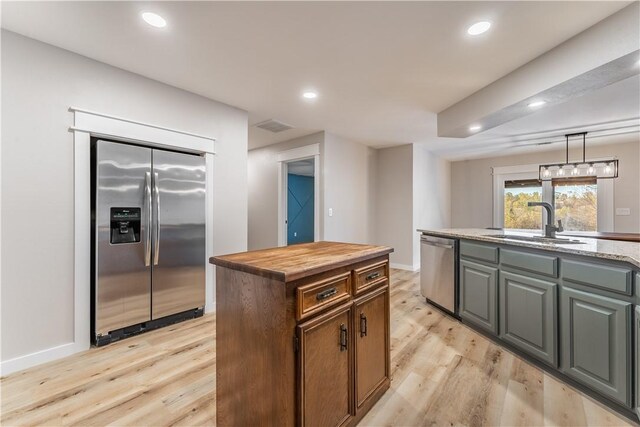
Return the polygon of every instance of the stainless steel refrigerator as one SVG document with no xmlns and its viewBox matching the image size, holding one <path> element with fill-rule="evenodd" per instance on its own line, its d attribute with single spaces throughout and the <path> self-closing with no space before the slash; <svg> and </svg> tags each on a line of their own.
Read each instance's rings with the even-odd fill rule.
<svg viewBox="0 0 640 427">
<path fill-rule="evenodd" d="M 201 315 L 205 302 L 205 159 L 201 156 L 157 149 L 97 139 L 92 139 L 93 168 L 92 175 L 94 190 L 92 195 L 93 223 L 93 309 L 92 318 L 95 344 L 101 345 L 126 336 L 183 319 Z"/>
</svg>

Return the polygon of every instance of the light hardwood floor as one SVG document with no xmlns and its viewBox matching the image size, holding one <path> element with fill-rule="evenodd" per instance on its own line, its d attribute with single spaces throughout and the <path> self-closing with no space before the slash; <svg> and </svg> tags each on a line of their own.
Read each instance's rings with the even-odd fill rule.
<svg viewBox="0 0 640 427">
<path fill-rule="evenodd" d="M 625 426 L 630 424 L 594 401 L 497 346 L 482 336 L 428 306 L 419 294 L 419 274 L 392 270 L 391 310 L 392 378 L 391 388 L 361 422 L 361 426 L 395 425 L 402 426 L 450 425 L 488 426 L 505 425 Z M 215 315 L 207 315 L 202 318 L 182 323 L 10 375 L 0 380 L 1 402 L 0 425 L 120 425 L 143 426 L 178 425 L 215 425 Z"/>
</svg>

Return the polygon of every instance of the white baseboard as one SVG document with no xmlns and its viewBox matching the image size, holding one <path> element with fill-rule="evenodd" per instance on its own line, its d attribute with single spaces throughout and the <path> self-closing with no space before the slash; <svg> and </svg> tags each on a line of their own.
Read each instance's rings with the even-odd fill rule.
<svg viewBox="0 0 640 427">
<path fill-rule="evenodd" d="M 0 362 L 0 375 L 3 376 L 38 365 L 65 357 L 89 349 L 89 347 L 85 345 L 73 342 L 43 350 L 22 356 L 4 361 Z"/>
<path fill-rule="evenodd" d="M 419 266 L 414 266 L 402 264 L 394 263 L 390 263 L 390 268 L 403 270 L 410 271 L 414 272 L 419 270 Z"/>
</svg>

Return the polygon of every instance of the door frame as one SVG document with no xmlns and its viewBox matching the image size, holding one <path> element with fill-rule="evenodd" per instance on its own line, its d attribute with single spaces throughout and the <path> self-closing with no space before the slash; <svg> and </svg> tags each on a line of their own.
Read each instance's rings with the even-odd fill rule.
<svg viewBox="0 0 640 427">
<path fill-rule="evenodd" d="M 278 246 L 287 246 L 287 210 L 288 176 L 288 163 L 299 160 L 310 159 L 314 159 L 314 241 L 320 240 L 320 169 L 320 144 L 316 143 L 280 152 L 277 156 L 278 168 Z"/>
<path fill-rule="evenodd" d="M 90 348 L 90 289 L 91 279 L 90 274 L 91 216 L 90 201 L 91 189 L 89 176 L 91 167 L 90 148 L 90 137 L 113 139 L 143 145 L 153 148 L 171 148 L 204 155 L 206 165 L 206 256 L 211 256 L 213 249 L 213 176 L 215 145 L 215 138 L 137 121 L 130 119 L 71 106 L 68 110 L 74 114 L 74 124 L 68 130 L 73 134 L 74 156 L 74 338 L 72 342 L 34 354 L 21 357 L 9 366 L 11 371 L 22 369 L 82 351 Z M 206 270 L 206 298 L 205 313 L 214 310 L 214 267 L 205 260 Z M 5 362 L 2 366 L 4 374 Z"/>
<path fill-rule="evenodd" d="M 74 354 L 89 349 L 91 344 L 90 336 L 91 312 L 90 290 L 91 282 L 90 268 L 91 226 L 91 197 L 90 173 L 91 167 L 90 144 L 91 137 L 113 139 L 156 148 L 173 148 L 183 151 L 200 154 L 205 157 L 207 171 L 206 178 L 206 256 L 213 255 L 213 175 L 216 138 L 121 117 L 71 106 L 67 110 L 73 114 L 73 125 L 68 128 L 73 137 L 74 233 L 73 237 L 74 249 L 74 306 L 73 321 L 74 329 L 72 341 L 53 347 L 0 362 L 0 372 L 4 375 Z M 214 268 L 205 258 L 206 272 L 206 298 L 205 313 L 215 309 L 214 276 Z"/>
</svg>

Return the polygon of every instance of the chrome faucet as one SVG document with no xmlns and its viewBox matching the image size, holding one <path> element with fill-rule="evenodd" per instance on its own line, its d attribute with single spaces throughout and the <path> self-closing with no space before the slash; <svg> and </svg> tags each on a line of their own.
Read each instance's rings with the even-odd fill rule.
<svg viewBox="0 0 640 427">
<path fill-rule="evenodd" d="M 555 225 L 555 218 L 553 206 L 547 202 L 528 202 L 528 207 L 536 206 L 540 206 L 544 208 L 547 212 L 547 223 L 544 227 L 544 237 L 549 238 L 556 238 L 556 232 L 560 232 L 564 231 L 561 220 L 558 220 L 558 226 Z"/>
</svg>

